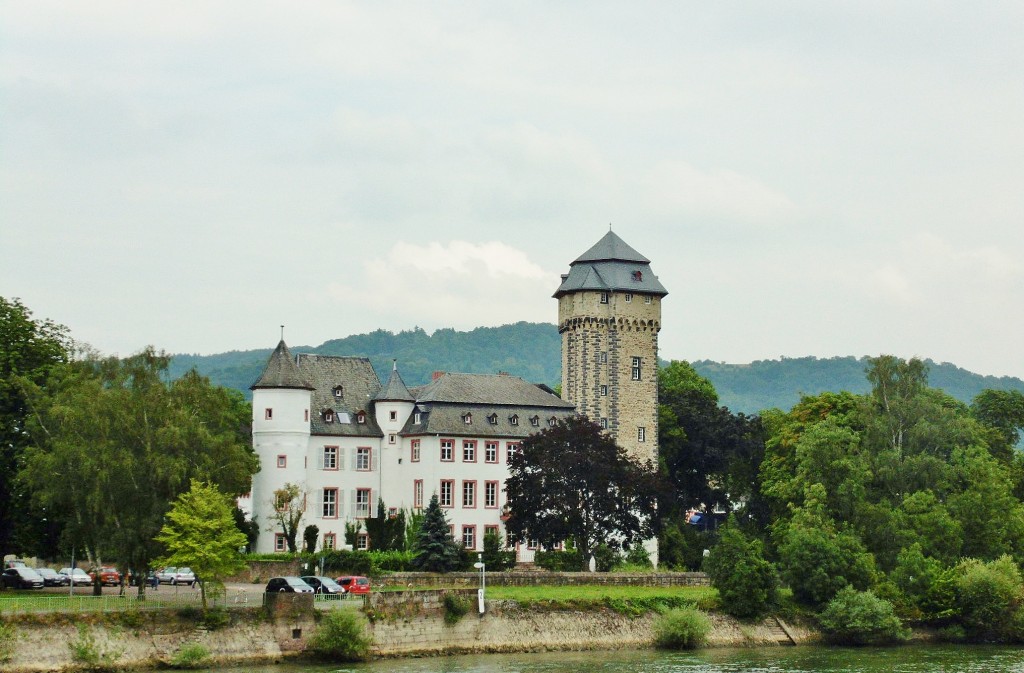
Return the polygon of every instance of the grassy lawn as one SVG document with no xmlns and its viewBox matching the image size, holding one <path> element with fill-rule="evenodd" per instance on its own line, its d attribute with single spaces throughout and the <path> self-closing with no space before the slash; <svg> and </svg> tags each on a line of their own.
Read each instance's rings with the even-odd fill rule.
<svg viewBox="0 0 1024 673">
<path fill-rule="evenodd" d="M 645 587 L 590 585 L 566 585 L 564 586 L 487 586 L 486 591 L 487 597 L 494 600 L 509 599 L 526 603 L 544 601 L 569 602 L 573 601 L 614 600 L 639 600 L 676 599 L 681 598 L 696 601 L 708 600 L 718 595 L 711 587 Z"/>
</svg>

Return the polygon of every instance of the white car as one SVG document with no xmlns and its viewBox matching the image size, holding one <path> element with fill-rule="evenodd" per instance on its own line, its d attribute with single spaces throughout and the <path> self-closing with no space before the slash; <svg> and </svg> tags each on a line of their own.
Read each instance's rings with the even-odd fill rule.
<svg viewBox="0 0 1024 673">
<path fill-rule="evenodd" d="M 197 581 L 195 574 L 189 567 L 168 567 L 158 571 L 155 575 L 160 583 L 175 585 L 185 584 L 190 585 L 194 585 Z"/>
<path fill-rule="evenodd" d="M 92 578 L 81 568 L 74 568 L 66 567 L 59 570 L 58 574 L 68 577 L 72 584 L 87 586 L 92 584 Z"/>
</svg>

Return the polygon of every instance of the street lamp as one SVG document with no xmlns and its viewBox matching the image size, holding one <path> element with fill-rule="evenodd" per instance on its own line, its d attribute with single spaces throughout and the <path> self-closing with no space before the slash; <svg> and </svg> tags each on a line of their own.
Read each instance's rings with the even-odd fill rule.
<svg viewBox="0 0 1024 673">
<path fill-rule="evenodd" d="M 482 558 L 482 553 L 478 553 L 478 562 L 473 564 L 473 567 L 480 569 L 480 587 L 478 590 L 478 606 L 479 614 L 483 615 L 485 611 L 485 564 Z"/>
</svg>

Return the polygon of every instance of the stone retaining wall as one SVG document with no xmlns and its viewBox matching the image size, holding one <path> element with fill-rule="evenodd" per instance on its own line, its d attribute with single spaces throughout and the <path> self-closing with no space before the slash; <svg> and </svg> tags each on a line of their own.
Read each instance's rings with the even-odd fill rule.
<svg viewBox="0 0 1024 673">
<path fill-rule="evenodd" d="M 277 560 L 247 561 L 248 567 L 244 570 L 225 579 L 226 582 L 247 583 L 266 583 L 271 577 L 288 576 L 300 576 L 300 562 L 297 558 L 292 560 Z"/>
</svg>

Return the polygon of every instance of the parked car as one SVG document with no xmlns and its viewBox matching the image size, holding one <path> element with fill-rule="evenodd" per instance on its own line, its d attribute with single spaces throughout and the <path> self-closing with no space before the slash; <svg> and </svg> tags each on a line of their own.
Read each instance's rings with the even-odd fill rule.
<svg viewBox="0 0 1024 673">
<path fill-rule="evenodd" d="M 90 577 L 95 578 L 98 571 L 101 585 L 118 586 L 121 581 L 121 575 L 117 569 L 113 567 L 106 566 L 90 572 Z"/>
<path fill-rule="evenodd" d="M 3 573 L 2 578 L 3 587 L 15 589 L 42 589 L 44 586 L 44 578 L 33 569 L 25 567 L 7 568 Z"/>
<path fill-rule="evenodd" d="M 92 579 L 89 574 L 85 572 L 82 568 L 77 568 L 64 567 L 57 573 L 68 578 L 69 582 L 73 582 L 74 585 L 92 585 Z"/>
<path fill-rule="evenodd" d="M 317 576 L 304 576 L 300 578 L 313 588 L 315 593 L 319 595 L 324 595 L 336 598 L 341 598 L 346 592 L 342 586 L 329 577 Z"/>
<path fill-rule="evenodd" d="M 60 574 L 51 568 L 39 568 L 35 570 L 44 579 L 44 586 L 53 587 L 57 587 L 68 586 L 70 583 L 70 578 Z"/>
<path fill-rule="evenodd" d="M 11 559 L 6 561 L 4 567 L 6 569 L 8 568 L 27 567 L 27 564 L 23 560 L 19 559 Z"/>
<path fill-rule="evenodd" d="M 176 585 L 183 584 L 194 585 L 197 579 L 193 571 L 188 567 L 169 567 L 159 570 L 156 574 L 157 580 L 161 583 Z"/>
<path fill-rule="evenodd" d="M 314 593 L 314 589 L 308 584 L 298 577 L 288 576 L 290 577 L 279 577 L 271 578 L 266 586 L 265 593 L 285 592 L 294 593 Z"/>
<path fill-rule="evenodd" d="M 336 578 L 336 582 L 344 588 L 347 594 L 356 595 L 365 595 L 371 593 L 371 586 L 370 581 L 367 577 L 361 576 L 342 576 Z"/>
</svg>

